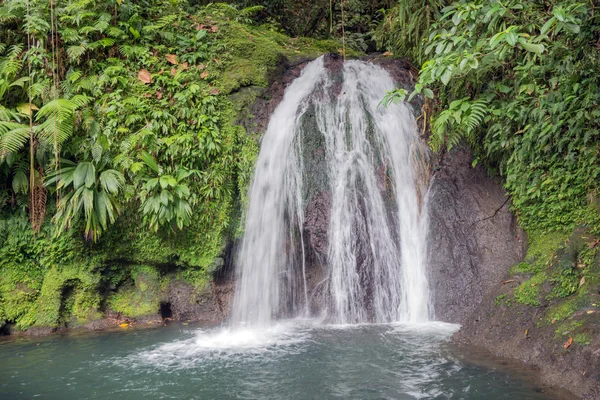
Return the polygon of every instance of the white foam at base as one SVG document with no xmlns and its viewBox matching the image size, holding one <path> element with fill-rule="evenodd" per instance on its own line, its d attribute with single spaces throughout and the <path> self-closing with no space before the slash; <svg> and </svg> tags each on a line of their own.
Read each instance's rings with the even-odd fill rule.
<svg viewBox="0 0 600 400">
<path fill-rule="evenodd" d="M 239 362 L 258 356 L 275 356 L 293 353 L 300 350 L 298 346 L 310 337 L 307 322 L 295 320 L 293 321 L 283 321 L 267 328 L 238 327 L 234 329 L 230 328 L 218 328 L 207 330 L 201 329 L 194 331 L 191 338 L 176 341 L 159 345 L 151 349 L 143 351 L 129 358 L 128 362 L 139 366 L 144 365 L 162 368 L 191 368 L 211 360 L 229 360 Z"/>
</svg>

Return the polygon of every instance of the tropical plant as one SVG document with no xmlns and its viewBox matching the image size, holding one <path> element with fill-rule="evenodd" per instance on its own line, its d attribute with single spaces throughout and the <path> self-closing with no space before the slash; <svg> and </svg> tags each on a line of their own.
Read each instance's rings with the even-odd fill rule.
<svg viewBox="0 0 600 400">
<path fill-rule="evenodd" d="M 161 226 L 166 225 L 174 225 L 181 229 L 185 226 L 189 225 L 191 221 L 192 211 L 191 207 L 196 201 L 196 196 L 192 195 L 188 186 L 184 183 L 189 176 L 198 172 L 196 171 L 191 171 L 180 168 L 175 175 L 161 173 L 163 169 L 158 166 L 153 158 L 150 154 L 144 152 L 141 157 L 152 174 L 142 177 L 143 184 L 140 199 L 142 203 L 141 208 L 145 220 L 149 227 L 155 231 Z"/>
<path fill-rule="evenodd" d="M 383 21 L 379 23 L 374 35 L 379 48 L 383 48 L 399 57 L 406 57 L 419 65 L 423 63 L 425 59 L 424 42 L 429 34 L 430 29 L 434 23 L 438 22 L 441 16 L 441 11 L 449 2 L 449 0 L 399 0 L 394 7 L 386 11 L 383 17 Z"/>
<path fill-rule="evenodd" d="M 84 231 L 86 239 L 96 241 L 109 225 L 115 222 L 116 217 L 120 212 L 120 205 L 117 197 L 125 184 L 123 174 L 113 169 L 108 169 L 105 160 L 98 163 L 85 161 L 77 163 L 67 160 L 61 160 L 61 168 L 48 173 L 45 185 L 50 186 L 54 185 L 56 190 L 64 190 L 57 207 L 57 212 L 54 218 L 57 226 L 56 235 L 69 228 L 83 218 L 84 224 Z"/>
</svg>

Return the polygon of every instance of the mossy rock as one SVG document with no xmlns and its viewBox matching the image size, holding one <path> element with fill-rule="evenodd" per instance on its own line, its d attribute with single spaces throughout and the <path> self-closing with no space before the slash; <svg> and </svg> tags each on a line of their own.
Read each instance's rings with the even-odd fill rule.
<svg viewBox="0 0 600 400">
<path fill-rule="evenodd" d="M 125 317 L 136 318 L 159 313 L 160 308 L 160 303 L 164 298 L 164 293 L 161 286 L 161 278 L 159 273 L 155 267 L 145 265 L 133 266 L 131 274 L 133 282 L 122 286 L 114 293 L 108 297 L 107 302 L 109 308 Z"/>
</svg>

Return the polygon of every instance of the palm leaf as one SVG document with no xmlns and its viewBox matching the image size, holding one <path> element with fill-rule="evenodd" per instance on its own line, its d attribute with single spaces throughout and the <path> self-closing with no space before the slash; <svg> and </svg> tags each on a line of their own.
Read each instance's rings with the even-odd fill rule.
<svg viewBox="0 0 600 400">
<path fill-rule="evenodd" d="M 99 179 L 102 190 L 112 194 L 116 194 L 120 191 L 124 184 L 124 178 L 122 174 L 115 170 L 111 169 L 102 172 Z"/>
<path fill-rule="evenodd" d="M 83 184 L 87 188 L 91 188 L 95 181 L 95 168 L 93 164 L 89 162 L 80 162 L 77 166 L 73 174 L 73 185 L 75 189 L 79 189 Z"/>
</svg>

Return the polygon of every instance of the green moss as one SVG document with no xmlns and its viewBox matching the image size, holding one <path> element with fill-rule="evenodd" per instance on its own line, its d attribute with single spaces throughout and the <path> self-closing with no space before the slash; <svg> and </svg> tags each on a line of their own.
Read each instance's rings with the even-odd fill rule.
<svg viewBox="0 0 600 400">
<path fill-rule="evenodd" d="M 236 20 L 216 19 L 225 51 L 223 55 L 224 70 L 219 79 L 219 88 L 226 94 L 236 91 L 243 87 L 253 86 L 266 87 L 269 83 L 269 79 L 285 57 L 291 60 L 297 59 L 315 58 L 325 53 L 332 52 L 337 52 L 340 47 L 339 42 L 331 40 L 316 40 L 308 38 L 291 38 L 273 29 L 269 25 L 259 26 L 251 26 L 242 24 L 235 21 Z M 356 56 L 360 53 L 349 51 L 347 56 Z"/>
<path fill-rule="evenodd" d="M 133 279 L 133 283 L 122 287 L 108 298 L 108 306 L 113 310 L 127 317 L 135 318 L 158 313 L 161 301 L 165 295 L 161 289 L 161 281 L 159 272 L 153 267 L 145 265 L 134 266 L 131 275 Z"/>
<path fill-rule="evenodd" d="M 570 320 L 564 322 L 557 327 L 555 331 L 555 339 L 562 339 L 562 337 L 567 335 L 571 336 L 575 335 L 579 328 L 583 326 L 583 321 L 575 320 Z"/>
<path fill-rule="evenodd" d="M 502 299 L 503 301 L 506 297 L 506 294 L 500 294 L 502 295 L 498 295 L 495 299 L 495 304 L 496 306 L 500 306 L 502 303 Z"/>
<path fill-rule="evenodd" d="M 543 271 L 535 275 L 530 279 L 524 282 L 518 287 L 514 291 L 515 300 L 520 303 L 532 306 L 540 306 L 540 285 L 544 283 L 546 279 L 546 275 Z"/>
<path fill-rule="evenodd" d="M 546 315 L 546 322 L 551 323 L 561 322 L 571 316 L 578 308 L 579 299 L 570 299 L 564 302 L 560 302 L 547 310 Z"/>
<path fill-rule="evenodd" d="M 97 290 L 92 290 L 79 287 L 75 290 L 74 298 L 74 302 L 72 310 L 72 314 L 76 322 L 80 324 L 96 320 L 101 319 L 103 315 L 99 308 L 101 297 Z"/>
<path fill-rule="evenodd" d="M 591 342 L 591 335 L 587 332 L 580 332 L 582 333 L 574 334 L 573 339 L 574 343 L 581 345 L 589 345 Z"/>
<path fill-rule="evenodd" d="M 544 233 L 532 232 L 528 234 L 529 244 L 527 253 L 524 262 L 518 264 L 512 267 L 511 274 L 536 273 L 541 272 L 552 263 L 557 251 L 565 245 L 568 235 L 560 232 L 546 232 Z"/>
<path fill-rule="evenodd" d="M 532 265 L 526 262 L 521 262 L 511 267 L 510 273 L 511 275 L 524 274 L 533 272 L 533 268 Z"/>
<path fill-rule="evenodd" d="M 94 295 L 98 288 L 101 279 L 100 275 L 77 265 L 69 265 L 52 267 L 45 276 L 40 295 L 37 300 L 35 326 L 59 326 L 76 309 L 76 315 L 85 320 L 89 317 L 96 314 L 100 303 L 100 297 Z M 77 307 L 74 306 L 77 300 Z"/>
</svg>

